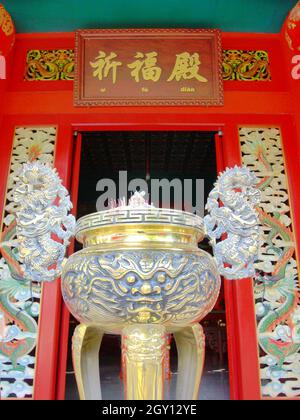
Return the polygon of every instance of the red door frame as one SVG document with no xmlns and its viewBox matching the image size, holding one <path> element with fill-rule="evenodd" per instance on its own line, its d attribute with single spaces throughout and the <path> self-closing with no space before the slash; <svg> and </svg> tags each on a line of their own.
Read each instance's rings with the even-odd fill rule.
<svg viewBox="0 0 300 420">
<path fill-rule="evenodd" d="M 258 354 L 258 349 L 253 291 L 252 286 L 252 279 L 245 279 L 240 281 L 231 281 L 225 280 L 224 288 L 226 307 L 230 388 L 230 399 L 261 399 Z M 165 123 L 155 122 L 150 124 L 139 121 L 133 122 L 129 123 L 77 124 L 72 127 L 72 139 L 75 131 L 172 131 L 223 131 L 223 136 L 216 138 L 218 157 L 218 171 L 235 164 L 240 164 L 241 159 L 237 134 L 233 136 L 233 131 L 237 131 L 237 126 L 230 126 L 226 124 L 180 123 L 169 122 Z M 62 304 L 58 358 L 58 371 L 56 389 L 56 399 L 62 400 L 65 396 L 66 368 L 68 346 L 69 314 L 66 306 Z M 78 189 L 80 156 L 81 146 L 81 138 L 79 137 L 76 145 L 73 145 L 74 154 L 71 186 L 72 198 L 75 202 Z"/>
<path fill-rule="evenodd" d="M 7 87 L 0 113 L 1 134 L 0 145 L 0 214 L 2 214 L 6 191 L 6 181 L 9 169 L 10 154 L 15 126 L 24 126 L 53 125 L 58 126 L 55 164 L 65 185 L 70 189 L 70 177 L 72 166 L 72 137 L 75 130 L 121 130 L 128 130 L 133 123 L 140 129 L 155 130 L 156 122 L 162 130 L 172 124 L 177 130 L 179 125 L 184 125 L 184 130 L 192 129 L 202 124 L 203 129 L 222 129 L 224 133 L 223 144 L 224 165 L 231 166 L 240 162 L 238 126 L 269 126 L 281 127 L 295 236 L 297 239 L 297 255 L 300 255 L 300 185 L 298 178 L 300 155 L 300 115 L 298 111 L 299 82 L 288 83 L 290 59 L 283 56 L 287 46 L 281 34 L 222 33 L 223 49 L 254 50 L 258 47 L 269 52 L 272 76 L 272 81 L 244 83 L 231 81 L 224 81 L 225 95 L 225 106 L 220 108 L 204 107 L 127 107 L 79 108 L 73 106 L 72 83 L 60 81 L 48 83 L 23 81 L 26 51 L 30 49 L 74 48 L 74 33 L 56 34 L 18 34 L 13 60 L 13 74 L 11 80 L 7 82 Z M 231 310 L 227 314 L 230 344 L 231 397 L 235 399 L 260 398 L 260 387 L 257 355 L 258 351 L 253 305 L 251 280 L 244 280 L 240 282 L 225 282 L 226 301 L 230 303 Z M 62 304 L 59 282 L 44 285 L 39 326 L 39 330 L 35 379 L 34 399 L 48 399 L 63 398 L 64 392 L 65 360 L 62 350 L 64 346 L 63 340 L 59 341 L 59 334 L 69 315 Z M 0 91 L 4 91 L 3 80 Z"/>
</svg>

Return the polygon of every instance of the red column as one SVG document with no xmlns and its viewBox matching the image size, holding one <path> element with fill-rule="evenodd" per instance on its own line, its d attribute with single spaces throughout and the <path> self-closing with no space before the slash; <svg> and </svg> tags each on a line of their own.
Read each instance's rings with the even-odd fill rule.
<svg viewBox="0 0 300 420">
<path fill-rule="evenodd" d="M 54 400 L 56 396 L 58 369 L 66 363 L 66 353 L 60 354 L 59 340 L 61 333 L 61 318 L 66 318 L 68 323 L 68 313 L 62 313 L 62 304 L 63 306 L 61 291 L 60 280 L 57 280 L 52 283 L 43 284 L 41 311 L 39 319 L 39 327 L 36 362 L 35 368 L 34 397 L 35 400 Z M 56 145 L 56 157 L 54 165 L 56 167 L 64 185 L 69 188 L 72 160 L 72 130 L 70 126 L 62 123 L 58 128 L 58 135 Z M 66 347 L 64 347 L 63 351 L 66 351 Z"/>
<path fill-rule="evenodd" d="M 228 355 L 230 382 L 231 399 L 238 400 L 256 400 L 261 399 L 261 392 L 259 366 L 259 359 L 256 320 L 253 289 L 253 280 L 249 278 L 240 280 L 224 280 L 224 288 L 226 307 L 227 333 L 228 347 Z M 241 154 L 239 145 L 238 128 L 236 124 L 227 124 L 224 129 L 223 148 L 223 153 L 224 165 L 230 167 L 241 164 Z"/>
</svg>

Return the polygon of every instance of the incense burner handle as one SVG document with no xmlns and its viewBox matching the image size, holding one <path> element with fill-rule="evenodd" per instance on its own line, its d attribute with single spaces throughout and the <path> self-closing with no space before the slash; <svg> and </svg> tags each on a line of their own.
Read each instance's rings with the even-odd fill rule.
<svg viewBox="0 0 300 420">
<path fill-rule="evenodd" d="M 259 221 L 259 217 L 256 207 L 259 203 L 261 194 L 257 186 L 258 181 L 255 175 L 248 168 L 235 166 L 234 168 L 227 169 L 219 175 L 213 189 L 209 194 L 206 206 L 208 213 L 203 219 L 206 231 L 206 235 L 209 237 L 217 264 L 219 273 L 229 279 L 241 279 L 251 277 L 255 275 L 255 268 L 254 264 L 258 256 L 259 250 L 262 240 L 262 232 Z"/>
<path fill-rule="evenodd" d="M 51 282 L 61 276 L 66 251 L 71 239 L 74 235 L 76 222 L 74 216 L 68 213 L 73 207 L 67 190 L 63 185 L 56 170 L 48 165 L 38 161 L 24 163 L 17 179 L 17 184 L 13 191 L 14 202 L 17 206 L 16 219 L 16 230 L 18 242 L 18 252 L 24 277 L 30 281 L 39 282 Z"/>
</svg>

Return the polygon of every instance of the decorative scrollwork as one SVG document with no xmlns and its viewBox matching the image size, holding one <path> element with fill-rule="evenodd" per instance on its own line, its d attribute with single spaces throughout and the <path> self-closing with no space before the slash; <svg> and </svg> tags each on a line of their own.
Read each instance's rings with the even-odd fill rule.
<svg viewBox="0 0 300 420">
<path fill-rule="evenodd" d="M 203 230 L 203 220 L 197 215 L 172 209 L 163 209 L 165 208 L 158 209 L 154 207 L 142 208 L 144 207 L 135 207 L 137 208 L 126 206 L 128 207 L 119 207 L 104 211 L 94 213 L 84 216 L 77 221 L 76 230 L 76 237 L 81 243 L 85 234 L 92 228 L 93 228 L 111 225 L 121 225 L 126 224 L 130 225 L 151 223 L 154 224 L 171 224 L 181 226 L 187 226 L 197 228 L 201 233 Z"/>
<path fill-rule="evenodd" d="M 68 80 L 74 80 L 74 68 L 75 64 L 74 55 L 74 50 L 58 49 L 60 50 L 29 50 L 27 53 L 27 59 L 25 75 L 25 80 L 30 81 L 45 81 Z"/>
<path fill-rule="evenodd" d="M 223 50 L 223 80 L 252 81 L 271 81 L 271 76 L 270 69 L 268 52 L 260 50 L 256 51 L 238 50 Z"/>
<path fill-rule="evenodd" d="M 17 234 L 19 246 L 19 256 L 23 263 L 25 277 L 33 281 L 52 281 L 60 276 L 62 263 L 64 259 L 66 248 L 69 244 L 70 237 L 74 235 L 75 227 L 75 218 L 68 213 L 72 206 L 67 190 L 62 186 L 61 181 L 56 171 L 47 165 L 36 161 L 36 162 L 24 164 L 18 178 L 17 184 L 14 190 L 14 201 L 19 207 L 17 213 Z M 52 239 L 55 234 L 58 240 Z"/>
<path fill-rule="evenodd" d="M 234 166 L 234 168 L 226 169 L 218 178 L 214 188 L 209 195 L 206 207 L 209 213 L 204 219 L 204 223 L 213 248 L 218 267 L 220 273 L 230 279 L 239 279 L 253 276 L 255 272 L 253 264 L 257 257 L 259 249 L 261 234 L 261 230 L 259 224 L 259 219 L 254 206 L 258 204 L 260 200 L 260 191 L 255 187 L 257 182 L 255 175 L 247 168 Z M 227 235 L 226 239 L 220 240 L 225 233 Z"/>
</svg>

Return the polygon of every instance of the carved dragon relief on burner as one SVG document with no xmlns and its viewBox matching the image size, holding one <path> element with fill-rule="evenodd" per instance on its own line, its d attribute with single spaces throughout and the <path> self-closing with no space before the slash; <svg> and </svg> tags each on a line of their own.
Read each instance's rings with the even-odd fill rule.
<svg viewBox="0 0 300 420">
<path fill-rule="evenodd" d="M 206 305 L 211 299 L 215 302 L 218 296 L 220 279 L 215 264 L 201 251 L 189 257 L 175 252 L 147 250 L 143 253 L 131 251 L 115 252 L 92 257 L 87 255 L 81 258 L 82 254 L 72 256 L 64 273 L 63 296 L 65 301 L 77 314 L 81 321 L 87 323 L 107 319 L 106 327 L 122 321 L 128 323 L 169 323 L 181 325 L 201 318 L 208 313 L 211 305 Z M 94 316 L 97 309 L 97 317 Z"/>
</svg>

